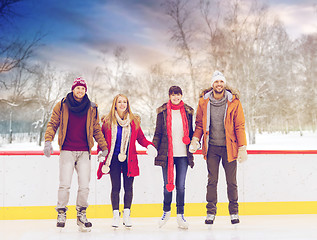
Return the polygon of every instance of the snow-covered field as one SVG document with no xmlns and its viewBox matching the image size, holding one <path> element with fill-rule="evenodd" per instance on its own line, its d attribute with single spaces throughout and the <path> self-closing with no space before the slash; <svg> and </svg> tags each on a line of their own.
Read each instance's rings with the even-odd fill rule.
<svg viewBox="0 0 317 240">
<path fill-rule="evenodd" d="M 317 150 L 317 132 L 303 132 L 303 135 L 301 137 L 299 132 L 292 132 L 287 134 L 277 133 L 264 133 L 256 135 L 256 144 L 248 145 L 248 150 Z M 0 144 L 0 151 L 37 151 L 43 149 L 43 143 L 40 147 L 34 142 L 14 142 L 11 144 Z M 56 138 L 53 144 L 54 150 L 60 150 L 57 143 Z M 144 148 L 138 145 L 137 148 L 139 150 L 145 150 Z M 147 138 L 150 140 L 153 138 L 151 136 Z M 97 149 L 95 144 L 95 146 L 93 150 Z"/>
</svg>

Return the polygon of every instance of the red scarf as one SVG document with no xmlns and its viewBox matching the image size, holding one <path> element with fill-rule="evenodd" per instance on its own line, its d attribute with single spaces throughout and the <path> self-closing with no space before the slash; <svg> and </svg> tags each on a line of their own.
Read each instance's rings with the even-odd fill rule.
<svg viewBox="0 0 317 240">
<path fill-rule="evenodd" d="M 168 172 L 168 182 L 166 186 L 166 189 L 170 192 L 172 192 L 174 188 L 174 183 L 173 185 L 174 177 L 174 169 L 173 152 L 172 131 L 172 114 L 171 110 L 180 110 L 183 126 L 184 136 L 182 140 L 185 145 L 188 145 L 190 142 L 189 134 L 188 123 L 184 106 L 184 102 L 182 101 L 177 105 L 172 104 L 170 100 L 169 100 L 167 104 L 167 120 L 166 124 L 167 126 L 168 146 L 168 163 L 167 165 L 168 169 L 167 174 Z"/>
</svg>

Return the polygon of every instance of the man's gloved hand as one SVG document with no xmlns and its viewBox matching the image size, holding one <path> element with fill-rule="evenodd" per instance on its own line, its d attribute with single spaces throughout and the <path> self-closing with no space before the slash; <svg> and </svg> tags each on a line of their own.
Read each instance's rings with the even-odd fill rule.
<svg viewBox="0 0 317 240">
<path fill-rule="evenodd" d="M 101 151 L 99 152 L 97 157 L 97 161 L 99 162 L 103 162 L 105 159 L 105 158 L 108 154 L 108 149 L 107 149 L 103 151 Z"/>
<path fill-rule="evenodd" d="M 189 152 L 191 153 L 195 153 L 200 147 L 199 139 L 197 137 L 193 137 L 190 144 L 189 148 Z"/>
<path fill-rule="evenodd" d="M 45 145 L 43 151 L 44 155 L 49 158 L 51 155 L 52 153 L 53 155 L 53 149 L 52 145 L 50 141 L 45 141 Z"/>
<path fill-rule="evenodd" d="M 147 155 L 153 157 L 154 159 L 157 155 L 157 150 L 154 146 L 150 144 L 151 145 L 148 145 L 146 153 Z"/>
<path fill-rule="evenodd" d="M 245 144 L 244 146 L 239 147 L 238 151 L 238 155 L 237 160 L 239 163 L 243 163 L 244 162 L 247 160 L 247 152 Z"/>
</svg>

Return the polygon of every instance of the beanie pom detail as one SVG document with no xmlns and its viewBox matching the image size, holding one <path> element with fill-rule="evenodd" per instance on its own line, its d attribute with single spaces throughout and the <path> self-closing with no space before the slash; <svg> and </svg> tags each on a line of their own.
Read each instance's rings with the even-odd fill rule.
<svg viewBox="0 0 317 240">
<path fill-rule="evenodd" d="M 72 91 L 76 88 L 74 87 L 81 86 L 85 87 L 86 93 L 87 91 L 87 85 L 84 79 L 80 77 L 78 79 L 77 77 L 74 81 L 71 90 L 72 88 Z"/>
<path fill-rule="evenodd" d="M 184 136 L 182 140 L 185 145 L 191 144 L 190 143 L 190 138 L 188 136 Z"/>
<path fill-rule="evenodd" d="M 174 189 L 174 184 L 172 183 L 168 183 L 166 186 L 166 188 L 168 192 L 172 192 Z"/>
</svg>

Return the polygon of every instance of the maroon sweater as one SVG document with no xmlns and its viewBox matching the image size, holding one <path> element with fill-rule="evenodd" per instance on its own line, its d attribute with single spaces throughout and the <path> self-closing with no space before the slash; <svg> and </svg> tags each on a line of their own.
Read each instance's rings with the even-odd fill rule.
<svg viewBox="0 0 317 240">
<path fill-rule="evenodd" d="M 88 151 L 89 149 L 88 145 L 86 128 L 87 118 L 87 114 L 86 114 L 82 116 L 78 116 L 69 111 L 69 117 L 67 127 L 66 137 L 62 147 L 62 150 L 75 151 Z"/>
</svg>

